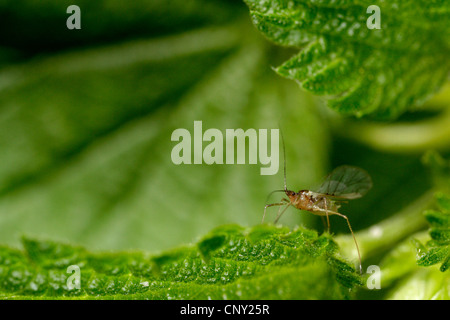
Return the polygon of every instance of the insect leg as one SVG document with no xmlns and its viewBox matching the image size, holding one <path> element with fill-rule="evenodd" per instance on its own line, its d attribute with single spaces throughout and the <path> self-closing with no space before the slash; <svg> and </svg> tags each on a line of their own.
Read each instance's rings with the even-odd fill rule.
<svg viewBox="0 0 450 320">
<path fill-rule="evenodd" d="M 267 208 L 274 206 L 279 206 L 284 205 L 286 204 L 286 200 L 284 199 L 281 200 L 283 201 L 279 203 L 267 204 L 264 209 L 264 213 L 263 215 L 262 222 L 260 223 L 264 223 L 264 221 L 266 213 Z"/>
<path fill-rule="evenodd" d="M 325 212 L 326 218 L 326 225 L 323 216 L 321 216 L 321 219 L 324 225 L 324 228 L 326 228 L 329 234 L 330 232 L 330 223 L 328 211 L 328 206 L 327 199 L 317 199 L 314 203 L 315 206 L 317 206 L 320 201 L 323 200 L 325 210 L 319 207 L 320 208 L 316 210 L 320 211 Z"/>
<path fill-rule="evenodd" d="M 360 274 L 362 274 L 362 268 L 361 257 L 359 247 L 355 236 L 351 227 L 348 217 L 340 213 L 332 211 L 328 211 L 327 213 L 331 214 L 335 214 L 345 219 L 346 219 L 348 226 L 354 240 L 356 247 L 358 255 L 359 260 L 359 264 Z M 325 210 L 321 210 L 319 211 L 323 211 Z"/>
<path fill-rule="evenodd" d="M 274 224 L 276 224 L 282 215 L 287 209 L 291 204 L 292 203 L 288 203 L 281 213 L 279 212 L 274 222 Z"/>
<path fill-rule="evenodd" d="M 324 203 L 326 216 L 327 222 L 327 230 L 329 234 L 330 232 L 330 224 L 328 211 L 327 204 L 327 199 L 324 199 Z"/>
<path fill-rule="evenodd" d="M 355 236 L 353 232 L 348 218 L 344 215 L 337 212 L 334 213 L 346 219 L 348 226 L 350 230 L 356 246 L 359 260 L 360 274 L 362 274 L 362 268 L 361 257 L 359 247 Z"/>
</svg>

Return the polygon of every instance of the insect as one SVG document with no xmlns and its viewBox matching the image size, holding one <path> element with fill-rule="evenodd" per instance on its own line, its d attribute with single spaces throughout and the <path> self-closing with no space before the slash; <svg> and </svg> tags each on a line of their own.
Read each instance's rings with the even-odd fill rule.
<svg viewBox="0 0 450 320">
<path fill-rule="evenodd" d="M 362 273 L 361 257 L 357 241 L 348 218 L 343 214 L 339 213 L 338 210 L 343 202 L 359 198 L 366 194 L 368 190 L 372 187 L 372 181 L 370 175 L 364 170 L 357 167 L 344 165 L 338 167 L 331 172 L 320 186 L 315 191 L 307 190 L 302 190 L 295 192 L 287 189 L 286 174 L 286 160 L 284 140 L 283 135 L 281 135 L 282 139 L 284 156 L 284 189 L 271 192 L 269 196 L 275 192 L 284 192 L 287 198 L 282 198 L 280 202 L 265 205 L 262 222 L 264 222 L 267 208 L 275 206 L 280 206 L 278 213 L 274 223 L 277 223 L 281 216 L 288 208 L 292 206 L 300 210 L 305 210 L 322 217 L 326 217 L 327 227 L 329 233 L 330 227 L 329 215 L 335 215 L 340 216 L 346 220 L 350 231 L 354 240 L 358 254 L 360 273 Z"/>
</svg>

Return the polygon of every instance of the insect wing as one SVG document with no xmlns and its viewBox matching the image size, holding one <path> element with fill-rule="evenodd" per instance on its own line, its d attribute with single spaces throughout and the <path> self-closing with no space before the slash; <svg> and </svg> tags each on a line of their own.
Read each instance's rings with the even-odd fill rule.
<svg viewBox="0 0 450 320">
<path fill-rule="evenodd" d="M 339 199 L 356 199 L 361 197 L 366 194 L 368 190 L 372 187 L 372 181 L 368 173 L 364 170 L 357 167 L 349 166 L 340 166 L 333 170 L 318 189 L 317 192 L 335 197 Z"/>
</svg>

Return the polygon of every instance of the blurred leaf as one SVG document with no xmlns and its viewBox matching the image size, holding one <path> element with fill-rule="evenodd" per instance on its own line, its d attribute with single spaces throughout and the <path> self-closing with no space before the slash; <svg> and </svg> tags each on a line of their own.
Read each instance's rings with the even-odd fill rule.
<svg viewBox="0 0 450 320">
<path fill-rule="evenodd" d="M 396 118 L 407 110 L 412 110 L 437 91 L 446 80 L 450 70 L 450 33 L 445 21 L 450 21 L 448 2 L 415 1 L 413 5 L 408 1 L 334 0 L 285 1 L 281 0 L 245 0 L 250 9 L 252 19 L 257 28 L 269 39 L 279 45 L 300 48 L 300 52 L 276 69 L 280 75 L 298 81 L 303 88 L 317 95 L 326 95 L 329 106 L 343 114 L 361 117 L 367 115 L 381 119 L 391 119 Z M 370 29 L 365 25 L 370 15 L 365 12 L 370 5 L 378 5 L 381 11 L 381 29 Z"/>
<path fill-rule="evenodd" d="M 233 21 L 243 8 L 237 5 L 238 1 L 226 0 L 192 0 L 188 1 L 178 0 L 140 0 L 129 2 L 124 2 L 120 0 L 99 0 L 95 1 L 83 0 L 47 0 L 38 2 L 31 0 L 2 0 L 0 4 L 0 36 L 3 45 L 22 50 L 28 54 L 33 54 L 86 45 L 97 45 L 132 38 L 137 38 L 181 32 L 205 26 L 219 25 Z M 66 12 L 69 5 L 76 5 L 80 8 L 81 16 L 81 30 L 69 30 L 66 26 L 66 21 L 71 14 Z"/>
<path fill-rule="evenodd" d="M 430 150 L 426 152 L 422 158 L 422 162 L 427 166 L 429 170 L 434 183 L 438 189 L 443 191 L 450 192 L 450 160 L 444 159 L 441 154 L 434 150 Z M 438 197 L 438 202 L 444 201 L 442 196 Z M 442 207 L 447 205 L 444 202 L 441 206 Z"/>
<path fill-rule="evenodd" d="M 385 255 L 380 263 L 380 268 L 382 271 L 382 281 L 383 279 L 382 287 L 387 288 L 393 284 L 395 284 L 395 281 L 403 278 L 413 272 L 417 270 L 415 248 L 416 250 L 416 242 L 419 235 L 422 239 L 425 236 L 422 234 L 416 234 L 413 239 L 409 238 L 403 241 Z"/>
<path fill-rule="evenodd" d="M 380 283 L 380 290 L 368 290 L 363 286 L 358 292 L 357 298 L 370 299 L 374 299 L 415 300 L 419 299 L 426 300 L 433 300 L 437 299 L 444 300 L 448 300 L 449 296 L 448 287 L 450 285 L 449 278 L 442 273 L 436 267 L 432 267 L 424 269 L 416 264 L 417 255 L 423 254 L 427 249 L 421 244 L 428 237 L 426 232 L 419 232 L 402 241 L 381 258 L 377 264 L 381 270 Z M 403 228 L 398 225 L 398 229 Z"/>
<path fill-rule="evenodd" d="M 348 298 L 355 286 L 361 285 L 361 279 L 350 265 L 337 256 L 337 246 L 328 235 L 319 236 L 315 232 L 304 229 L 292 230 L 265 225 L 247 229 L 231 224 L 214 230 L 195 246 L 183 247 L 162 253 L 158 256 L 152 256 L 139 252 L 91 253 L 83 248 L 51 241 L 40 241 L 27 238 L 22 239 L 24 250 L 11 249 L 6 247 L 0 248 L 0 297 L 11 299 L 37 298 L 44 299 L 72 298 L 91 299 L 324 299 L 333 299 Z M 69 289 L 67 282 L 71 273 L 66 270 L 71 264 L 80 267 L 80 288 Z M 224 240 L 211 247 L 208 243 L 216 237 Z M 264 237 L 248 237 L 254 233 L 261 234 L 260 229 L 263 229 Z M 204 251 L 208 251 L 209 259 L 203 261 Z"/>
<path fill-rule="evenodd" d="M 203 121 L 203 129 L 276 128 L 280 122 L 287 136 L 286 143 L 289 180 L 301 186 L 312 184 L 323 176 L 327 149 L 327 133 L 310 99 L 296 90 L 293 84 L 277 77 L 268 66 L 278 55 L 262 41 L 249 23 L 245 12 L 225 25 L 210 26 L 149 39 L 135 40 L 98 48 L 73 51 L 35 59 L 0 69 L 0 146 L 0 242 L 15 245 L 20 234 L 49 235 L 98 249 L 130 249 L 161 250 L 192 241 L 214 227 L 226 223 L 253 225 L 261 221 L 266 197 L 269 192 L 282 186 L 282 170 L 275 176 L 260 176 L 260 165 L 243 166 L 231 165 L 174 165 L 170 153 L 176 143 L 171 141 L 171 133 L 178 128 L 185 128 L 192 132 L 195 119 Z M 292 226 L 302 221 L 298 213 L 285 215 L 282 222 Z M 268 213 L 269 222 L 274 214 Z"/>
<path fill-rule="evenodd" d="M 401 280 L 399 284 L 395 287 L 387 297 L 387 299 L 398 300 L 449 300 L 450 296 L 448 288 L 450 285 L 450 278 L 436 268 L 431 267 L 427 269 L 420 269 Z"/>
</svg>

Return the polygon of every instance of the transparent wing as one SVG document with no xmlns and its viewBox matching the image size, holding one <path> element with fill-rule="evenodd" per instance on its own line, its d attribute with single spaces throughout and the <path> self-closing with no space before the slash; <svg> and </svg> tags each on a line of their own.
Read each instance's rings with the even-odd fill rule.
<svg viewBox="0 0 450 320">
<path fill-rule="evenodd" d="M 372 182 L 371 178 L 367 172 L 360 168 L 352 166 L 340 166 L 333 170 L 319 187 L 316 192 L 333 196 L 339 199 L 356 199 L 361 197 L 366 194 L 368 190 L 372 187 Z"/>
</svg>

